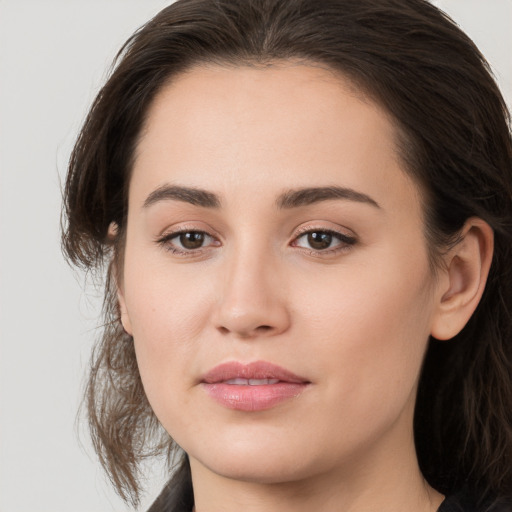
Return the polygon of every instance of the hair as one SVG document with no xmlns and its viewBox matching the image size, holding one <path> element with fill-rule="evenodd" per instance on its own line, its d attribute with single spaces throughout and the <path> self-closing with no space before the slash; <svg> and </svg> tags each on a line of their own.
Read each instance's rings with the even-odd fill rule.
<svg viewBox="0 0 512 512">
<path fill-rule="evenodd" d="M 86 395 L 89 423 L 96 452 L 119 494 L 134 505 L 140 499 L 140 463 L 148 457 L 163 453 L 182 468 L 169 485 L 190 486 L 187 458 L 161 428 L 144 394 L 131 338 L 121 327 L 112 260 L 121 263 L 127 215 L 127 195 L 136 145 L 149 108 L 157 92 L 173 78 L 199 64 L 266 66 L 289 60 L 318 64 L 339 72 L 368 97 L 388 110 L 400 135 L 399 151 L 404 169 L 421 188 L 424 206 L 426 242 L 436 269 L 439 254 L 458 239 L 465 221 L 473 215 L 485 220 L 495 232 L 495 249 L 487 285 L 479 306 L 463 330 L 449 342 L 430 340 L 421 374 L 414 420 L 415 441 L 420 468 L 430 485 L 446 495 L 465 486 L 503 497 L 512 498 L 512 147 L 509 113 L 487 63 L 475 45 L 448 16 L 424 0 L 179 0 L 156 15 L 127 41 L 117 56 L 115 68 L 94 101 L 71 155 L 64 193 L 63 249 L 71 263 L 90 270 L 107 269 L 104 309 L 105 321 L 102 336 L 93 352 Z M 108 226 L 117 225 L 115 237 Z"/>
</svg>

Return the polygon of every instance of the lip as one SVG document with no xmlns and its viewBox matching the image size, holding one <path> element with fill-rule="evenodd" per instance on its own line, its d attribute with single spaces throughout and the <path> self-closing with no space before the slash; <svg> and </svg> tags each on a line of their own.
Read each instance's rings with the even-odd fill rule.
<svg viewBox="0 0 512 512">
<path fill-rule="evenodd" d="M 297 397 L 311 384 L 308 380 L 291 372 L 277 365 L 264 361 L 257 361 L 246 364 L 238 362 L 229 362 L 216 366 L 202 377 L 201 384 L 210 397 L 225 407 L 231 409 L 248 412 L 263 411 L 271 408 L 287 400 Z M 242 384 L 240 380 L 248 382 Z"/>
</svg>

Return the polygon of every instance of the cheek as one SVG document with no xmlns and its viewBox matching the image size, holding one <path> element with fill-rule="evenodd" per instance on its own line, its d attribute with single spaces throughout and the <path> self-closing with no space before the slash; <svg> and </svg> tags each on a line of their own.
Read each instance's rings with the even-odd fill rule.
<svg viewBox="0 0 512 512">
<path fill-rule="evenodd" d="M 137 255 L 132 252 L 127 258 L 125 265 L 125 294 L 126 308 L 131 322 L 138 365 L 144 387 L 150 403 L 157 414 L 165 408 L 172 412 L 172 403 L 181 394 L 177 393 L 170 394 L 169 390 L 186 390 L 193 385 L 190 375 L 198 349 L 198 341 L 206 326 L 210 315 L 213 284 L 205 277 L 199 279 L 187 274 L 185 269 L 175 272 L 170 272 L 168 267 L 162 268 L 161 262 L 149 262 L 145 261 L 144 265 L 137 265 Z"/>
<path fill-rule="evenodd" d="M 125 297 L 126 307 L 133 327 L 134 337 L 142 339 L 156 349 L 160 343 L 167 344 L 171 341 L 178 346 L 194 337 L 203 329 L 215 285 L 209 273 L 196 266 L 171 264 L 164 253 L 134 243 L 126 252 L 124 271 Z"/>
<path fill-rule="evenodd" d="M 428 339 L 433 304 L 429 290 L 431 279 L 427 264 L 419 265 L 412 270 L 410 261 L 419 262 L 418 258 L 400 260 L 396 258 L 387 258 L 388 265 L 375 264 L 353 268 L 339 276 L 338 286 L 331 286 L 328 279 L 316 281 L 314 288 L 309 281 L 309 293 L 297 294 L 304 299 L 299 309 L 306 313 L 300 331 L 315 342 L 312 347 L 317 361 L 322 361 L 320 370 L 331 378 L 325 381 L 327 386 L 326 401 L 349 404 L 354 408 L 352 418 L 376 417 L 377 410 L 389 409 L 382 412 L 382 418 L 395 415 L 415 389 Z"/>
</svg>

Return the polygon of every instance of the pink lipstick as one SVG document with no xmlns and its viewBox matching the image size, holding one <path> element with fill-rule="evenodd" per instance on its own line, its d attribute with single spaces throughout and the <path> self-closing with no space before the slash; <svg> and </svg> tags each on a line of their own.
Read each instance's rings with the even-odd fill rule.
<svg viewBox="0 0 512 512">
<path fill-rule="evenodd" d="M 311 382 L 281 367 L 265 361 L 258 361 L 246 364 L 238 362 L 229 362 L 217 366 L 204 375 L 201 381 L 203 387 L 212 398 L 222 405 L 230 409 L 251 412 L 269 409 L 282 402 L 295 397 L 302 393 Z"/>
</svg>

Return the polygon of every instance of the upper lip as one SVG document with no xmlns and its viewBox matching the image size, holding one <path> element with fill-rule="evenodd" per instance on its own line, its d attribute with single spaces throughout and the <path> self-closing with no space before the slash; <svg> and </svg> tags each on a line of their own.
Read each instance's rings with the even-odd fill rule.
<svg viewBox="0 0 512 512">
<path fill-rule="evenodd" d="M 224 363 L 214 367 L 205 374 L 201 380 L 203 383 L 212 384 L 223 382 L 236 378 L 249 379 L 276 379 L 283 382 L 298 383 L 310 383 L 307 379 L 297 375 L 286 369 L 272 363 L 264 361 L 258 361 L 247 363 L 243 363 L 234 361 Z"/>
</svg>

